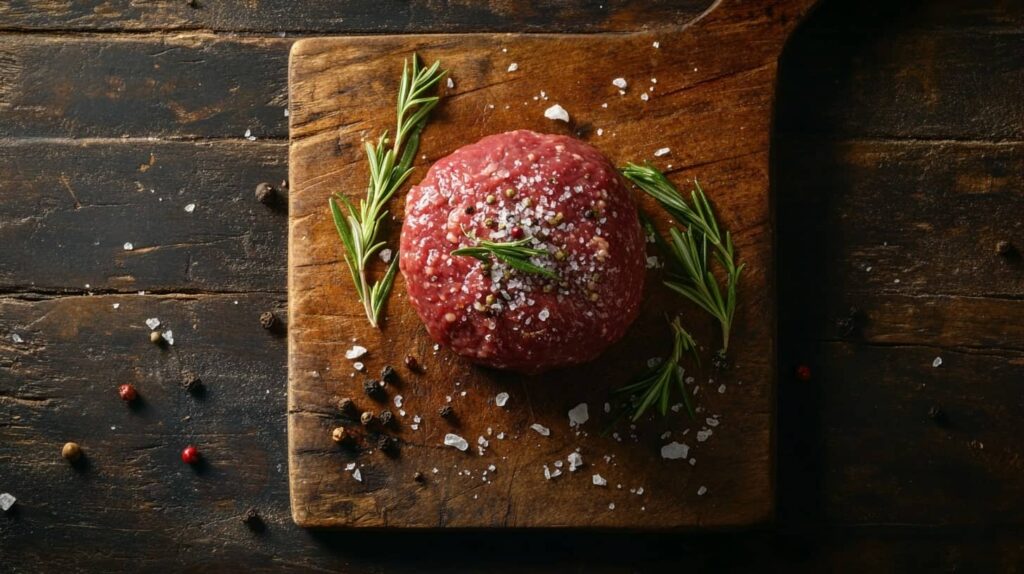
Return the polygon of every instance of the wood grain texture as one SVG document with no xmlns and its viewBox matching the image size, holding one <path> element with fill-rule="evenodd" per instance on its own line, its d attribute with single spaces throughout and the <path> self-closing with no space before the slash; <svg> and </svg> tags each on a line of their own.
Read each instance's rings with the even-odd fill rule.
<svg viewBox="0 0 1024 574">
<path fill-rule="evenodd" d="M 289 77 L 291 106 L 289 290 L 290 323 L 289 432 L 293 517 L 303 527 L 621 527 L 639 529 L 718 527 L 764 522 L 771 514 L 774 326 L 768 148 L 776 59 L 787 33 L 810 3 L 792 1 L 768 11 L 726 1 L 688 28 L 622 36 L 437 36 L 301 40 L 293 47 Z M 601 412 L 611 390 L 637 376 L 652 353 L 666 352 L 664 313 L 682 313 L 698 340 L 711 347 L 711 321 L 660 287 L 651 288 L 640 317 L 625 338 L 596 361 L 580 368 L 529 378 L 477 369 L 432 344 L 404 297 L 404 283 L 399 279 L 381 331 L 367 325 L 341 263 L 342 250 L 325 205 L 332 192 L 361 193 L 366 179 L 360 142 L 391 122 L 394 85 L 380 71 L 398 68 L 401 56 L 414 51 L 445 63 L 455 82 L 424 136 L 417 180 L 426 164 L 486 135 L 520 128 L 575 134 L 601 148 L 616 165 L 648 158 L 663 145 L 677 150 L 668 163 L 679 182 L 699 177 L 712 197 L 746 264 L 733 344 L 735 369 L 698 376 L 700 415 L 690 422 L 681 414 L 664 421 L 650 417 L 634 431 L 625 424 L 615 429 L 625 437 L 599 435 L 613 418 Z M 356 341 L 372 350 L 365 362 L 371 374 L 412 354 L 426 366 L 425 374 L 407 374 L 391 394 L 405 397 L 399 430 L 381 432 L 401 439 L 401 456 L 389 458 L 364 441 L 359 453 L 331 443 L 331 427 L 352 422 L 337 411 L 338 399 L 352 396 L 365 409 L 381 409 L 360 392 L 367 375 L 354 372 L 344 353 Z M 690 446 L 696 466 L 659 457 L 665 429 Z M 441 444 L 446 432 L 491 442 L 487 453 L 459 452 Z M 542 468 L 556 469 L 577 448 L 588 464 L 582 471 L 545 481 Z M 589 404 L 593 420 L 580 432 L 570 431 L 566 411 L 582 401 Z M 567 126 L 543 118 L 543 110 L 558 101 L 574 118 Z M 694 437 L 712 415 L 724 421 L 707 443 Z M 435 414 L 449 395 L 459 418 L 454 425 Z M 642 202 L 662 229 L 669 223 L 653 202 Z M 622 74 L 633 84 L 622 97 L 610 81 Z M 500 409 L 492 401 L 499 390 L 511 393 L 510 408 Z M 536 423 L 552 429 L 551 438 L 539 437 L 529 427 Z M 342 469 L 351 462 L 360 466 L 361 482 Z M 417 470 L 428 475 L 426 487 L 409 480 Z M 608 479 L 609 489 L 592 485 L 593 473 Z M 388 230 L 390 245 L 397 245 L 398 224 Z M 416 430 L 409 422 L 415 415 L 424 417 Z M 705 499 L 701 486 L 716 493 Z"/>
<path fill-rule="evenodd" d="M 976 118 L 1014 114 L 1013 98 L 999 96 L 980 110 L 954 103 L 974 98 L 978 77 L 1024 99 L 1012 73 L 986 74 L 992 53 L 1006 53 L 1024 24 L 1024 4 L 1016 0 L 825 0 L 793 37 L 781 61 L 771 165 L 777 202 L 779 361 L 777 519 L 770 528 L 737 532 L 652 534 L 584 531 L 435 531 L 381 534 L 373 531 L 308 532 L 292 524 L 288 499 L 284 341 L 264 341 L 256 316 L 285 299 L 282 262 L 259 259 L 277 279 L 213 280 L 202 289 L 248 289 L 275 282 L 274 293 L 211 295 L 198 288 L 187 305 L 212 320 L 178 346 L 217 384 L 209 405 L 171 393 L 177 373 L 139 341 L 139 318 L 155 308 L 177 322 L 191 313 L 129 290 L 116 301 L 136 300 L 134 317 L 115 318 L 47 351 L 37 338 L 56 338 L 60 322 L 76 323 L 74 308 L 98 299 L 74 295 L 56 312 L 55 302 L 84 288 L 75 266 L 66 281 L 49 269 L 46 289 L 36 289 L 11 265 L 0 290 L 0 385 L 8 395 L 0 401 L 0 489 L 19 496 L 18 513 L 0 515 L 0 571 L 35 573 L 40 571 L 457 572 L 593 572 L 756 571 L 821 572 L 912 571 L 1015 572 L 1024 559 L 1024 533 L 1018 511 L 1020 414 L 1019 311 L 1023 269 L 994 255 L 990 242 L 1005 234 L 1018 244 L 1020 149 L 979 129 Z M 102 8 L 113 3 L 11 2 L 53 33 L 4 33 L 3 48 L 76 41 L 81 55 L 100 59 L 84 77 L 77 66 L 36 59 L 34 77 L 65 78 L 84 87 L 134 53 L 108 50 L 110 41 L 132 35 L 140 51 L 153 50 L 180 34 L 144 18 L 159 5 L 178 10 L 177 2 L 131 4 L 137 11 L 123 17 Z M 51 137 L 24 142 L 64 171 L 78 193 L 97 194 L 89 182 L 123 188 L 107 171 L 131 178 L 128 148 L 156 145 L 145 138 L 88 142 L 111 151 L 88 153 L 61 139 L 76 123 L 69 114 L 48 111 L 23 137 Z M 247 43 L 216 35 L 233 49 L 208 52 L 209 69 L 276 79 L 249 85 L 255 100 L 283 95 L 289 41 L 278 41 L 276 58 L 244 57 Z M 215 139 L 196 156 L 223 157 L 244 198 L 251 190 L 250 174 L 278 178 L 261 151 L 250 155 L 231 113 L 206 126 Z M 144 438 L 112 432 L 125 415 L 122 402 L 101 392 L 122 376 L 145 385 L 149 397 Z M 243 469 L 224 482 L 183 472 L 172 459 L 185 438 Z M 873 271 L 864 273 L 865 249 L 894 214 L 907 222 L 919 208 L 940 218 L 929 233 L 892 225 L 891 258 L 872 247 Z M 17 171 L 43 172 L 26 153 L 0 171 L 0 205 L 16 202 L 14 219 L 26 216 L 32 204 L 18 201 Z M 132 119 L 138 131 L 169 139 L 196 138 L 195 127 L 162 122 L 156 116 Z M 81 441 L 99 474 L 73 472 L 58 458 L 61 441 Z M 937 114 L 914 98 L 900 97 L 910 74 L 920 75 L 949 113 Z M 914 46 L 933 32 L 960 49 L 948 52 L 944 65 L 930 66 Z M 833 322 L 853 304 L 868 317 L 862 333 L 843 338 Z M 476 7 L 460 3 L 443 15 L 459 27 L 434 30 L 476 32 Z M 296 29 L 319 30 L 323 22 L 309 17 L 321 4 L 297 0 L 290 15 Z M 90 254 L 96 230 L 73 221 L 64 244 Z M 152 271 L 150 288 L 170 294 L 183 287 L 178 266 L 167 266 L 167 276 Z M 145 234 L 162 235 L 162 203 L 141 203 L 132 216 L 152 221 Z M 52 312 L 31 348 L 13 345 L 8 336 Z M 52 177 L 30 185 L 48 208 L 67 190 Z M 900 123 L 880 139 L 865 132 L 876 107 Z M 258 507 L 268 526 L 262 534 L 250 532 L 238 519 L 248 506 Z M 19 86 L 27 106 L 50 98 L 46 81 Z M 642 22 L 645 11 L 618 6 L 605 22 Z M 0 257 L 8 263 L 27 237 L 16 233 L 0 243 Z M 190 175 L 163 171 L 152 187 L 177 189 Z M 0 57 L 0 94 L 12 88 L 10 53 Z M 908 263 L 936 267 L 929 280 L 906 280 Z M 545 30 L 582 31 L 594 20 L 553 21 Z M 263 3 L 238 5 L 237 21 L 261 19 Z M 809 384 L 790 378 L 795 363 L 810 363 L 816 376 Z M 953 429 L 938 427 L 926 414 L 934 406 L 948 413 Z M 184 90 L 175 96 L 185 104 L 211 101 L 205 92 Z M 431 15 L 420 11 L 407 25 L 410 32 L 424 31 Z M 211 217 L 184 241 L 204 241 L 213 230 Z M 279 248 L 286 244 L 286 225 L 267 222 Z M 949 141 L 922 140 L 920 129 L 941 129 Z M 190 426 L 180 419 L 207 408 L 217 412 Z M 366 12 L 367 26 L 390 26 L 382 12 Z M 57 219 L 48 219 L 38 232 L 60 237 Z M 104 196 L 104 201 L 131 202 L 132 190 Z M 224 438 L 239 422 L 253 436 Z M 969 192 L 992 178 L 996 194 Z M 510 11 L 501 24 L 515 30 L 521 16 Z M 81 323 L 104 317 L 107 299 Z M 138 457 L 128 447 L 163 444 Z M 668 8 L 651 20 L 679 21 Z M 88 26 L 105 26 L 106 34 L 80 33 Z M 90 6 L 71 20 L 63 16 L 80 5 Z M 948 364 L 932 369 L 930 360 L 941 354 Z M 17 223 L 5 211 L 0 230 Z M 353 20 L 329 23 L 342 33 Z M 185 172 L 203 163 L 178 160 Z M 957 257 L 970 272 L 954 273 Z M 142 374 L 124 373 L 126 360 Z M 157 100 L 134 105 L 157 110 Z M 95 397 L 78 389 L 94 383 Z M 49 252 L 25 244 L 43 259 Z M 1004 331 L 1005 344 L 990 345 Z M 211 33 L 192 34 L 203 43 Z"/>
</svg>

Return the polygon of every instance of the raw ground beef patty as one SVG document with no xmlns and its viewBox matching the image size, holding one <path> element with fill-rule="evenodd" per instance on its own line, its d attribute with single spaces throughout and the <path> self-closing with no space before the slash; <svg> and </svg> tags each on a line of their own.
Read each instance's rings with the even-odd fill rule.
<svg viewBox="0 0 1024 574">
<path fill-rule="evenodd" d="M 531 373 L 592 360 L 622 335 L 638 313 L 646 267 L 644 238 L 633 199 L 614 167 L 595 148 L 572 138 L 523 130 L 488 136 L 434 163 L 423 180 L 408 193 L 400 247 L 400 264 L 410 299 L 432 338 L 475 362 L 492 367 Z M 557 273 L 557 280 L 513 269 L 494 257 L 489 264 L 468 256 L 451 256 L 452 250 L 476 245 L 477 238 L 503 243 L 528 238 L 530 247 L 547 251 L 529 261 Z"/>
</svg>

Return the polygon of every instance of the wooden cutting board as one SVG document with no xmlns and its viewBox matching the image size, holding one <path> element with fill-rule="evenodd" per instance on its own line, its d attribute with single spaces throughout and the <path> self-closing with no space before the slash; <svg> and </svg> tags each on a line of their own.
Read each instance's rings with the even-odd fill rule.
<svg viewBox="0 0 1024 574">
<path fill-rule="evenodd" d="M 775 367 L 772 205 L 769 184 L 770 130 L 778 57 L 785 38 L 814 1 L 748 2 L 723 0 L 687 26 L 626 34 L 572 35 L 450 35 L 351 37 L 301 40 L 293 46 L 290 65 L 289 448 L 292 512 L 297 524 L 313 527 L 604 527 L 652 529 L 737 526 L 768 520 L 773 510 L 773 428 Z M 685 190 L 692 178 L 699 178 L 746 263 L 732 342 L 733 367 L 719 373 L 706 361 L 719 339 L 710 317 L 661 288 L 657 271 L 651 271 L 643 311 L 627 336 L 591 365 L 530 378 L 477 368 L 432 343 L 406 298 L 404 281 L 399 276 L 380 331 L 369 327 L 342 263 L 342 250 L 326 205 L 330 193 L 364 194 L 368 174 L 360 143 L 393 126 L 395 97 L 402 61 L 415 51 L 429 63 L 440 58 L 455 84 L 440 89 L 443 99 L 425 133 L 413 182 L 418 181 L 432 162 L 485 135 L 521 128 L 574 135 L 600 148 L 616 165 L 651 159 Z M 643 371 L 649 358 L 667 354 L 671 342 L 664 316 L 677 313 L 704 348 L 705 368 L 694 371 L 698 417 L 691 421 L 682 409 L 665 419 L 649 417 L 633 428 L 622 423 L 603 435 L 611 419 L 604 408 L 609 392 Z M 329 436 L 336 425 L 352 425 L 336 407 L 341 397 L 351 397 L 361 409 L 393 411 L 399 423 L 386 433 L 399 439 L 399 455 L 389 456 L 375 448 L 378 431 L 369 429 L 357 448 L 338 447 Z M 361 385 L 389 364 L 401 374 L 380 403 L 364 395 Z M 369 349 L 363 374 L 343 355 L 355 342 Z M 665 460 L 659 449 L 674 440 L 690 447 L 688 459 Z M 570 428 L 567 411 L 587 402 L 590 418 L 579 430 Z M 545 119 L 543 111 L 557 102 L 571 114 L 570 124 Z M 464 436 L 472 446 L 465 453 L 442 444 L 446 432 Z M 670 221 L 646 199 L 641 204 L 664 231 Z M 397 247 L 400 224 L 397 218 L 386 225 L 390 247 Z M 585 466 L 570 473 L 567 455 L 578 450 Z M 402 363 L 411 353 L 426 371 L 412 374 Z M 456 417 L 447 421 L 436 411 L 451 403 Z M 390 210 L 401 218 L 404 198 L 398 196 Z M 620 76 L 629 82 L 624 95 L 611 82 Z M 504 408 L 494 404 L 499 391 L 511 395 Z M 534 422 L 550 429 L 549 437 L 530 430 Z M 672 151 L 656 159 L 653 153 L 664 146 Z M 606 486 L 594 485 L 594 474 L 608 481 Z"/>
</svg>

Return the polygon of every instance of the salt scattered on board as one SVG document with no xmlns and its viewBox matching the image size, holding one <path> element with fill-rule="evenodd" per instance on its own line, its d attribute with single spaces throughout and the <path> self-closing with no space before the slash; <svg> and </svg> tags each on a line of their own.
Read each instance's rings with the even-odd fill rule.
<svg viewBox="0 0 1024 574">
<path fill-rule="evenodd" d="M 620 89 L 625 89 L 628 85 L 627 81 L 624 78 L 620 77 L 619 78 L 615 78 L 612 82 L 613 85 Z"/>
<path fill-rule="evenodd" d="M 508 66 L 507 72 L 514 72 L 518 70 L 518 65 L 515 61 Z"/>
<path fill-rule="evenodd" d="M 466 451 L 468 448 L 468 442 L 461 436 L 449 433 L 444 436 L 444 444 L 455 448 L 461 451 Z"/>
<path fill-rule="evenodd" d="M 569 468 L 570 472 L 574 472 L 578 469 L 583 465 L 583 460 L 581 455 L 577 452 L 573 452 L 568 455 L 567 460 L 569 464 Z"/>
<path fill-rule="evenodd" d="M 14 496 L 10 494 L 5 492 L 5 493 L 0 494 L 0 510 L 5 512 L 9 511 L 16 501 L 17 500 Z"/>
<path fill-rule="evenodd" d="M 155 330 L 160 326 L 161 322 L 158 318 L 147 318 L 145 323 L 151 330 Z"/>
<path fill-rule="evenodd" d="M 661 454 L 662 458 L 670 460 L 679 459 L 683 459 L 687 457 L 689 452 L 689 448 L 688 445 L 674 441 L 661 447 Z"/>
<path fill-rule="evenodd" d="M 509 393 L 505 392 L 499 392 L 495 397 L 495 404 L 499 407 L 504 407 L 509 399 Z"/>
<path fill-rule="evenodd" d="M 932 363 L 932 366 L 936 368 L 942 365 L 943 364 L 943 360 L 940 356 L 936 356 Z"/>
<path fill-rule="evenodd" d="M 546 427 L 537 423 L 535 423 L 530 426 L 530 428 L 543 436 L 550 436 L 550 430 Z"/>
<path fill-rule="evenodd" d="M 607 486 L 607 480 L 599 474 L 594 474 L 592 477 L 592 481 L 593 485 L 600 486 Z"/>
<path fill-rule="evenodd" d="M 670 152 L 670 148 L 668 147 L 664 147 L 657 149 L 654 153 L 655 158 L 656 157 L 661 157 L 666 155 Z"/>
<path fill-rule="evenodd" d="M 579 426 L 585 423 L 589 420 L 588 406 L 587 403 L 581 403 L 568 411 L 570 427 L 575 426 Z"/>
<path fill-rule="evenodd" d="M 356 359 L 361 357 L 367 353 L 367 349 L 364 347 L 359 345 L 355 345 L 344 353 L 347 359 Z"/>
<path fill-rule="evenodd" d="M 123 246 L 124 251 L 132 251 L 134 248 L 133 244 L 130 242 L 125 242 Z"/>
<path fill-rule="evenodd" d="M 555 104 L 545 110 L 544 117 L 553 120 L 559 120 L 565 122 L 569 122 L 570 118 L 569 114 L 563 107 L 558 104 Z"/>
</svg>

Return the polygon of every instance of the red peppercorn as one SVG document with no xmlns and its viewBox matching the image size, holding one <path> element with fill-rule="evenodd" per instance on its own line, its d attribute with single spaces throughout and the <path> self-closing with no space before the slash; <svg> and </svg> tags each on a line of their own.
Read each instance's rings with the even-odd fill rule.
<svg viewBox="0 0 1024 574">
<path fill-rule="evenodd" d="M 795 374 L 798 379 L 802 381 L 807 381 L 811 380 L 812 375 L 810 367 L 806 365 L 799 365 L 795 370 Z"/>
<path fill-rule="evenodd" d="M 181 458 L 184 463 L 191 465 L 197 464 L 200 459 L 200 455 L 198 449 L 192 445 L 187 445 L 183 450 L 181 454 Z"/>
<path fill-rule="evenodd" d="M 136 389 L 130 384 L 121 384 L 118 390 L 120 398 L 126 402 L 130 402 L 136 400 L 138 396 Z"/>
<path fill-rule="evenodd" d="M 518 226 L 513 226 L 510 231 L 512 238 L 517 239 L 521 239 L 524 235 L 522 228 Z"/>
</svg>

